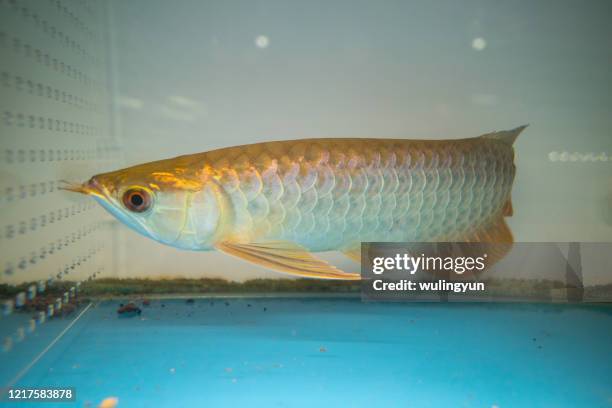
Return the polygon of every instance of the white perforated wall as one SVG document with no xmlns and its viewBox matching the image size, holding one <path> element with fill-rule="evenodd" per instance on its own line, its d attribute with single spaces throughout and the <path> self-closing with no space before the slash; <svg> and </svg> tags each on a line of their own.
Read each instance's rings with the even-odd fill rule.
<svg viewBox="0 0 612 408">
<path fill-rule="evenodd" d="M 0 0 L 0 227 L 0 283 L 38 282 L 39 290 L 55 280 L 81 281 L 93 276 L 112 274 L 115 257 L 113 250 L 113 233 L 106 214 L 89 198 L 58 190 L 61 180 L 80 181 L 96 173 L 119 166 L 122 152 L 113 128 L 108 11 L 108 3 L 103 1 L 73 0 Z"/>
</svg>

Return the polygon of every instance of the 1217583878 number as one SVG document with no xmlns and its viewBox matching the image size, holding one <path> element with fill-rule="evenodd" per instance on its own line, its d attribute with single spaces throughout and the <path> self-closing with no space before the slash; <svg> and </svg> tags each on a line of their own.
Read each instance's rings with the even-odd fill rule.
<svg viewBox="0 0 612 408">
<path fill-rule="evenodd" d="M 17 402 L 18 401 L 40 401 L 42 402 L 47 401 L 51 402 L 68 401 L 74 401 L 76 397 L 76 393 L 73 387 L 17 387 L 6 389 L 3 396 L 0 400 Z"/>
</svg>

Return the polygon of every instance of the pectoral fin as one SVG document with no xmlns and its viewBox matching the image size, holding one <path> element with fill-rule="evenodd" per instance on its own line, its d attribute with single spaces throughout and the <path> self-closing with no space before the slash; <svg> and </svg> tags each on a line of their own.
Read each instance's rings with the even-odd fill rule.
<svg viewBox="0 0 612 408">
<path fill-rule="evenodd" d="M 361 244 L 358 244 L 347 248 L 343 250 L 342 251 L 343 254 L 355 262 L 360 263 L 361 263 Z"/>
<path fill-rule="evenodd" d="M 315 257 L 304 248 L 294 243 L 283 241 L 276 241 L 256 243 L 239 243 L 227 241 L 216 244 L 216 249 L 228 254 L 270 269 L 275 271 L 303 277 L 326 279 L 351 280 L 360 280 L 360 274 L 347 273 Z"/>
</svg>

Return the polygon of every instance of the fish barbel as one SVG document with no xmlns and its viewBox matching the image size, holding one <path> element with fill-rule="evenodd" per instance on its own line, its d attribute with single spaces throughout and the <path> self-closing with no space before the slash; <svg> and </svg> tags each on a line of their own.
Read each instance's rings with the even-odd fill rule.
<svg viewBox="0 0 612 408">
<path fill-rule="evenodd" d="M 338 250 L 358 261 L 361 241 L 394 242 L 512 242 L 512 236 L 503 218 L 512 212 L 510 195 L 515 172 L 513 142 L 524 127 L 508 131 L 496 132 L 473 138 L 450 140 L 361 139 L 313 139 L 267 142 L 226 148 L 143 164 L 95 176 L 83 184 L 69 186 L 65 189 L 91 195 L 108 211 L 131 228 L 159 242 L 183 249 L 196 250 L 216 249 L 274 270 L 301 276 L 335 279 L 358 279 L 359 275 L 345 272 L 313 256 L 313 252 Z"/>
</svg>

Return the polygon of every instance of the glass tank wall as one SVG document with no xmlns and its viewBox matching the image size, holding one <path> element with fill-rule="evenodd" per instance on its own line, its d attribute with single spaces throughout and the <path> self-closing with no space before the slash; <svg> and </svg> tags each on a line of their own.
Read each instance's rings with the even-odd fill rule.
<svg viewBox="0 0 612 408">
<path fill-rule="evenodd" d="M 35 335 L 52 316 L 76 309 L 75 300 L 81 281 L 111 275 L 118 269 L 116 234 L 103 210 L 88 198 L 60 193 L 62 182 L 78 175 L 92 174 L 117 167 L 123 157 L 116 129 L 113 92 L 108 3 L 103 2 L 1 1 L 0 6 L 0 109 L 2 116 L 0 135 L 1 150 L 0 167 L 0 255 L 1 265 L 0 282 L 3 288 L 2 316 L 0 325 L 2 348 L 6 354 L 26 337 Z M 15 372 L 6 372 L 14 367 L 3 363 L 0 380 L 4 385 Z M 25 303 L 35 304 L 30 313 L 12 314 L 14 310 L 22 308 Z M 19 352 L 21 357 L 39 351 L 35 345 Z"/>
</svg>

